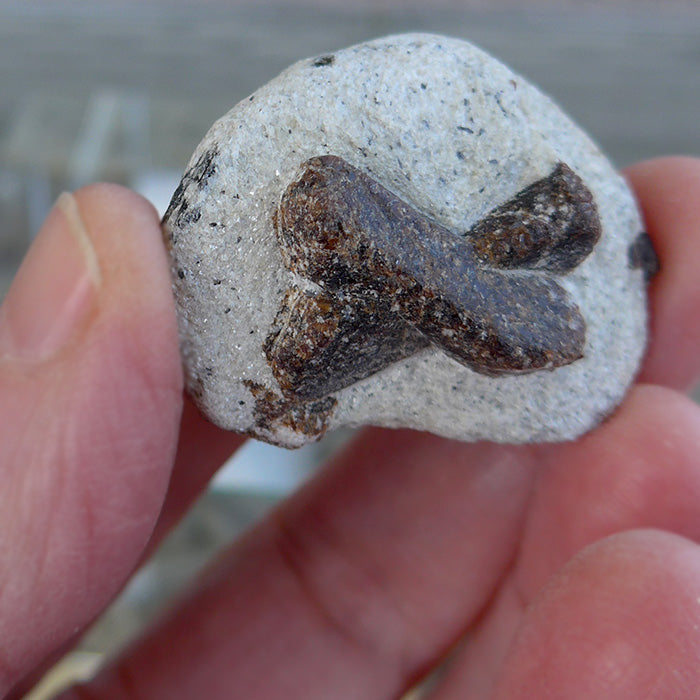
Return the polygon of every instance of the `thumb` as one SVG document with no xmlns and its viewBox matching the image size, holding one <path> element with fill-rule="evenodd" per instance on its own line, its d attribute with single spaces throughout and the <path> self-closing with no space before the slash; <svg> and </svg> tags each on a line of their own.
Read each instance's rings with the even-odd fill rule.
<svg viewBox="0 0 700 700">
<path fill-rule="evenodd" d="M 59 198 L 22 265 L 0 310 L 0 697 L 28 671 L 91 620 L 122 585 L 147 542 L 166 491 L 176 443 L 182 387 L 176 325 L 167 260 L 155 211 L 145 200 L 123 188 L 111 185 L 96 185 Z"/>
</svg>

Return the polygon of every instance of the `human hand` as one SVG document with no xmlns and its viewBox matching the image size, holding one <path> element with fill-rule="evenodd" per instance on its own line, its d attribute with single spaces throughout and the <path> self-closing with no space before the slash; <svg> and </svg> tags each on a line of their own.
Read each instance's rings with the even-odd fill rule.
<svg viewBox="0 0 700 700">
<path fill-rule="evenodd" d="M 700 410 L 683 393 L 700 373 L 700 160 L 664 158 L 629 170 L 662 266 L 651 286 L 651 342 L 638 382 L 613 417 L 574 443 L 527 446 L 458 443 L 415 432 L 367 429 L 320 474 L 215 562 L 197 587 L 177 609 L 90 684 L 67 693 L 64 700 L 278 698 L 338 700 L 396 698 L 450 653 L 449 662 L 430 699 L 694 698 L 700 683 Z M 187 401 L 182 412 L 182 381 L 168 268 L 155 212 L 139 197 L 115 186 L 93 186 L 58 201 L 0 310 L 0 671 L 0 697 L 17 697 L 24 680 L 71 642 L 117 592 L 147 550 L 161 539 L 241 439 L 210 426 Z"/>
</svg>

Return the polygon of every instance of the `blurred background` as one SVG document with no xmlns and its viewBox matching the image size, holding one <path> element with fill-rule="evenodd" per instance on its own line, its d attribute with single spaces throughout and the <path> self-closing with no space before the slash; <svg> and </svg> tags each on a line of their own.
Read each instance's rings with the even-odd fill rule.
<svg viewBox="0 0 700 700">
<path fill-rule="evenodd" d="M 117 181 L 143 193 L 163 212 L 195 146 L 215 119 L 294 61 L 391 32 L 430 31 L 466 38 L 492 53 L 551 95 L 603 148 L 620 168 L 639 159 L 670 153 L 700 154 L 700 5 L 699 0 L 539 2 L 509 0 L 406 2 L 395 0 L 312 0 L 282 3 L 238 0 L 119 2 L 0 0 L 0 299 L 5 292 L 23 254 L 57 194 L 95 180 Z M 225 467 L 195 509 L 89 633 L 68 663 L 68 674 L 87 673 L 126 642 L 182 588 L 213 553 L 262 516 L 280 498 L 298 486 L 348 436 L 336 435 L 301 451 L 288 452 L 253 443 Z M 44 687 L 31 696 L 35 700 L 53 692 Z"/>
</svg>

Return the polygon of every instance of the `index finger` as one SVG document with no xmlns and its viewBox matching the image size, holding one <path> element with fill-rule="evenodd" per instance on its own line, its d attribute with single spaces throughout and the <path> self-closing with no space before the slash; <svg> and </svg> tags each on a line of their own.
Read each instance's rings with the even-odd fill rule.
<svg viewBox="0 0 700 700">
<path fill-rule="evenodd" d="M 700 277 L 698 270 L 700 259 L 700 159 L 685 157 L 670 157 L 643 162 L 627 169 L 624 173 L 637 196 L 644 220 L 659 260 L 660 269 L 650 284 L 650 337 L 648 349 L 638 380 L 686 391 L 695 384 L 700 374 Z"/>
</svg>

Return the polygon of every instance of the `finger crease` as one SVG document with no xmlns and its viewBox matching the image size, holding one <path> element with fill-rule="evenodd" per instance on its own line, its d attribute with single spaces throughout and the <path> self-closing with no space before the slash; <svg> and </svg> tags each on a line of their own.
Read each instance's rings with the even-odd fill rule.
<svg viewBox="0 0 700 700">
<path fill-rule="evenodd" d="M 305 534 L 281 518 L 277 518 L 275 546 L 285 569 L 296 581 L 314 616 L 322 622 L 323 626 L 333 631 L 344 643 L 357 650 L 374 667 L 383 669 L 394 684 L 406 676 L 411 655 L 404 641 L 416 638 L 416 633 L 407 630 L 407 617 L 401 610 L 395 597 L 390 593 L 388 584 L 379 573 L 360 566 L 348 556 L 348 548 L 333 541 L 325 528 L 315 528 L 313 533 Z M 328 561 L 333 562 L 329 570 Z"/>
</svg>

